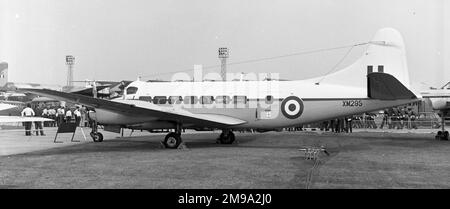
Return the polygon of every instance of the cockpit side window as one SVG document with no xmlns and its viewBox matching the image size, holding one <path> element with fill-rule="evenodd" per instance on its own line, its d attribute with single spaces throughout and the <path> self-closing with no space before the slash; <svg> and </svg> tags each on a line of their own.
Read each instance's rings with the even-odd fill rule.
<svg viewBox="0 0 450 209">
<path fill-rule="evenodd" d="M 129 95 L 136 94 L 138 90 L 138 88 L 136 87 L 128 87 L 126 91 L 127 95 Z"/>
</svg>

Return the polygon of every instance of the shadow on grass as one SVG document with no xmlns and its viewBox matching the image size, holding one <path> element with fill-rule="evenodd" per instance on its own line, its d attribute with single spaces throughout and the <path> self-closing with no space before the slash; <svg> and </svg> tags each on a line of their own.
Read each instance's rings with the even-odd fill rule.
<svg viewBox="0 0 450 209">
<path fill-rule="evenodd" d="M 120 152 L 153 152 L 176 151 L 178 150 L 164 149 L 161 142 L 164 137 L 158 136 L 151 136 L 149 137 L 128 137 L 106 140 L 100 143 L 91 142 L 80 144 L 73 143 L 73 145 L 62 147 L 54 148 L 9 156 L 9 157 L 16 156 L 35 156 L 58 155 L 74 154 L 93 153 Z M 184 141 L 188 149 L 213 148 L 239 148 L 243 144 L 250 142 L 257 138 L 253 136 L 244 136 L 239 140 L 239 144 L 226 145 L 218 144 L 217 145 L 215 136 L 202 136 L 198 137 L 190 135 L 185 136 Z M 67 144 L 71 142 L 63 142 Z"/>
<path fill-rule="evenodd" d="M 358 151 L 371 149 L 371 145 L 380 145 L 397 146 L 415 148 L 420 148 L 436 146 L 440 146 L 440 144 L 450 144 L 445 141 L 438 141 L 431 139 L 422 139 L 415 136 L 412 140 L 410 136 L 398 135 L 392 138 L 392 134 L 372 136 L 365 134 L 335 134 L 331 133 L 319 134 L 313 134 L 302 132 L 288 132 L 284 133 L 248 134 L 237 134 L 238 143 L 230 145 L 216 144 L 217 134 L 192 134 L 184 135 L 183 139 L 188 149 L 217 148 L 278 149 L 297 149 L 303 146 L 315 146 L 319 144 L 325 144 L 328 151 L 334 153 L 350 151 Z M 165 136 L 159 135 L 157 136 L 146 136 L 128 137 L 106 140 L 101 143 L 94 143 L 94 142 L 79 144 L 74 144 L 69 146 L 31 152 L 11 156 L 35 156 L 56 155 L 69 154 L 92 153 L 121 152 L 166 152 L 172 150 L 163 149 L 161 142 Z"/>
</svg>

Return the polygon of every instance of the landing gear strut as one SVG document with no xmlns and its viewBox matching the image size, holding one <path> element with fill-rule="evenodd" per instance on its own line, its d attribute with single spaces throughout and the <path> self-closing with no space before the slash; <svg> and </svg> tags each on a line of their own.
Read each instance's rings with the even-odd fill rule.
<svg viewBox="0 0 450 209">
<path fill-rule="evenodd" d="M 168 134 L 166 136 L 163 142 L 165 148 L 172 149 L 177 149 L 180 145 L 182 142 L 181 133 L 182 127 L 181 129 L 181 124 L 177 124 L 177 128 L 176 128 L 175 132 L 171 132 Z"/>
<path fill-rule="evenodd" d="M 223 144 L 233 144 L 234 140 L 235 142 L 235 137 L 234 133 L 230 130 L 223 130 L 218 140 L 218 143 Z"/>
<path fill-rule="evenodd" d="M 442 130 L 437 132 L 437 135 L 435 137 L 436 140 L 447 140 L 448 142 L 449 138 L 449 132 L 445 130 L 445 117 L 446 113 L 444 112 L 441 117 L 442 119 L 441 123 Z"/>
</svg>

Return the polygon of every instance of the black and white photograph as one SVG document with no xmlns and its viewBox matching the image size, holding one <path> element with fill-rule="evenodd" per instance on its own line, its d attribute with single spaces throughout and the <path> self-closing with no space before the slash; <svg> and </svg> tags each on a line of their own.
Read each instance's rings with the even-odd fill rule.
<svg viewBox="0 0 450 209">
<path fill-rule="evenodd" d="M 269 191 L 320 189 L 450 189 L 450 0 L 135 0 L 0 0 L 0 189 L 162 189 L 184 191 L 170 198 L 177 204 L 206 206 L 226 204 L 270 205 L 276 198 Z M 200 189 L 204 191 L 232 189 L 232 193 L 215 196 L 199 196 L 188 191 Z"/>
</svg>

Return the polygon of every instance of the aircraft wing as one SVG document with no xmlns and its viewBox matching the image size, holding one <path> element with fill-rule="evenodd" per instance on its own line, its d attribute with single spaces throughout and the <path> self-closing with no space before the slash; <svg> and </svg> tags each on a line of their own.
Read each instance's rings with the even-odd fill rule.
<svg viewBox="0 0 450 209">
<path fill-rule="evenodd" d="M 11 116 L 0 116 L 0 123 L 6 123 L 23 122 L 40 122 L 49 121 L 53 121 L 53 120 L 45 118 L 39 117 L 29 117 Z"/>
<path fill-rule="evenodd" d="M 246 121 L 224 115 L 212 114 L 196 114 L 182 109 L 178 109 L 167 107 L 158 106 L 145 101 L 134 100 L 132 101 L 128 100 L 112 101 L 74 94 L 45 89 L 19 89 L 22 91 L 28 92 L 65 101 L 81 104 L 90 107 L 103 109 L 123 114 L 140 116 L 144 115 L 156 118 L 162 121 L 169 121 L 180 122 L 184 124 L 191 124 L 221 128 L 238 125 L 246 123 Z"/>
</svg>

